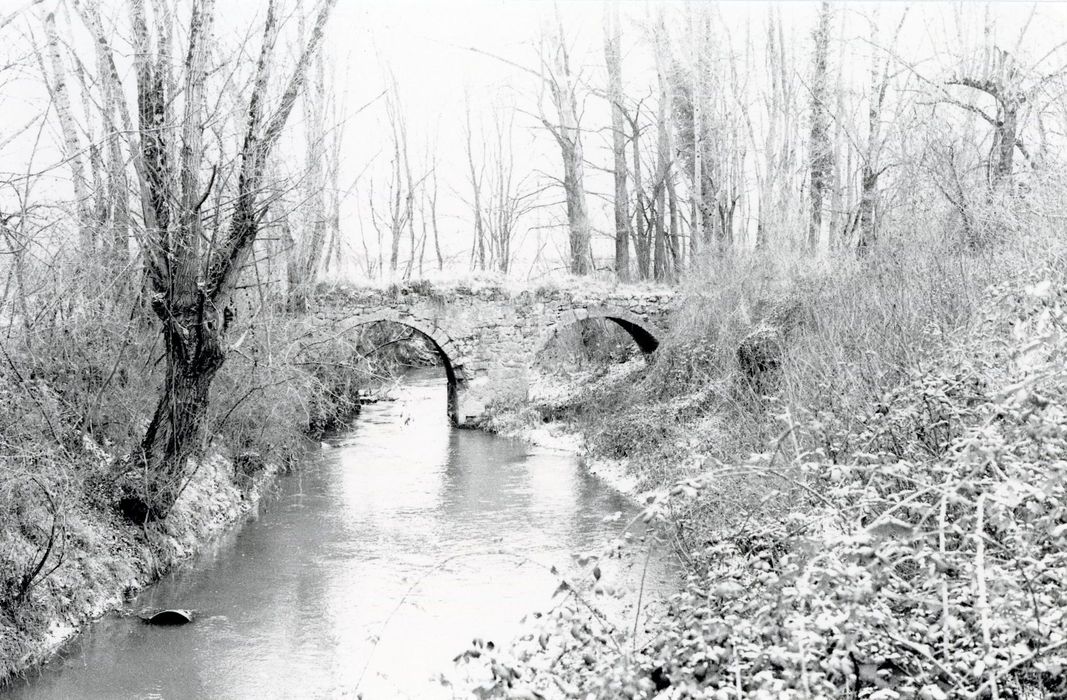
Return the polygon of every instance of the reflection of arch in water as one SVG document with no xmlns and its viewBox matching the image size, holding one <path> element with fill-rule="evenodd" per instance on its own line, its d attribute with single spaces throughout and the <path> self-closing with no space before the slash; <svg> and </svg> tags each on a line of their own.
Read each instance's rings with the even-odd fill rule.
<svg viewBox="0 0 1067 700">
<path fill-rule="evenodd" d="M 611 306 L 598 306 L 596 307 L 580 308 L 564 312 L 556 323 L 550 326 L 540 339 L 532 356 L 534 360 L 543 352 L 559 331 L 581 321 L 599 319 L 611 320 L 625 330 L 644 354 L 649 355 L 658 348 L 659 342 L 657 335 L 662 334 L 654 325 L 635 314 L 622 308 Z"/>
<path fill-rule="evenodd" d="M 382 311 L 347 319 L 341 323 L 341 333 L 346 333 L 359 327 L 381 322 L 390 322 L 413 329 L 428 339 L 438 354 L 445 369 L 447 381 L 448 411 L 449 420 L 455 425 L 459 420 L 459 393 L 466 384 L 467 378 L 464 368 L 456 359 L 459 349 L 448 333 L 431 321 L 412 316 L 402 315 L 393 310 Z"/>
</svg>

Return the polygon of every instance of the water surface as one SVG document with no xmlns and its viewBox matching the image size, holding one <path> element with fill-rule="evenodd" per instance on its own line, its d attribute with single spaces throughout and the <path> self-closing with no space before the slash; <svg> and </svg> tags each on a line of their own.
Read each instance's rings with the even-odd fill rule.
<svg viewBox="0 0 1067 700">
<path fill-rule="evenodd" d="M 277 494 L 261 504 L 259 515 L 141 594 L 130 607 L 177 607 L 197 610 L 197 621 L 182 628 L 148 627 L 135 617 L 109 616 L 92 625 L 39 673 L 3 696 L 21 700 L 48 698 L 305 698 L 338 697 L 395 698 L 453 697 L 436 678 L 453 670 L 451 659 L 475 636 L 504 642 L 516 633 L 521 616 L 549 604 L 556 578 L 522 558 L 567 568 L 571 552 L 598 550 L 618 535 L 621 525 L 603 519 L 616 511 L 633 514 L 634 505 L 580 467 L 573 455 L 551 452 L 486 433 L 450 428 L 445 417 L 445 381 L 435 371 L 419 370 L 394 393 L 397 400 L 367 406 L 351 430 L 280 481 Z M 666 566 L 655 565 L 649 586 L 667 587 Z M 641 565 L 619 575 L 635 578 Z M 515 556 L 491 554 L 503 548 Z"/>
</svg>

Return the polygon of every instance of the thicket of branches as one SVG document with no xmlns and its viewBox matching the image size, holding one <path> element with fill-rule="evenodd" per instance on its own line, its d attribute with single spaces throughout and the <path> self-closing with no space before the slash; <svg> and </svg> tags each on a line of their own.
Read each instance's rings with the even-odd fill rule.
<svg viewBox="0 0 1067 700">
<path fill-rule="evenodd" d="M 1028 8 L 1010 29 L 998 25 L 995 13 L 944 6 L 856 6 L 823 2 L 804 13 L 772 6 L 746 14 L 729 5 L 654 6 L 642 11 L 606 2 L 602 27 L 572 23 L 568 6 L 545 10 L 524 54 L 497 55 L 473 46 L 476 58 L 508 73 L 507 88 L 466 99 L 465 150 L 446 174 L 437 155 L 440 132 L 421 149 L 423 127 L 398 108 L 403 85 L 387 70 L 388 99 L 382 123 L 392 140 L 363 178 L 363 197 L 375 213 L 363 222 L 363 273 L 412 277 L 434 265 L 507 271 L 521 252 L 525 270 L 564 269 L 574 273 L 676 282 L 705 256 L 752 249 L 789 250 L 801 254 L 867 249 L 881 239 L 905 238 L 914 228 L 936 228 L 978 247 L 1000 233 L 988 216 L 1002 200 L 1027 200 L 1035 183 L 1062 163 L 1064 48 L 1044 30 L 1041 7 Z M 458 199 L 464 215 L 459 227 L 437 209 L 439 191 L 443 200 Z M 527 158 L 514 158 L 516 141 L 527 151 Z"/>
</svg>

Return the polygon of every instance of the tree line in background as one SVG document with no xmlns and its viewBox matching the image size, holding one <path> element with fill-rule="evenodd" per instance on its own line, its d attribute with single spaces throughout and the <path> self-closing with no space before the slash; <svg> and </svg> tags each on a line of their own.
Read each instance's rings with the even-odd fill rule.
<svg viewBox="0 0 1067 700">
<path fill-rule="evenodd" d="M 311 58 L 302 95 L 302 159 L 272 162 L 260 176 L 271 195 L 258 261 L 261 277 L 288 289 L 291 309 L 303 309 L 310 288 L 354 259 L 368 277 L 409 278 L 448 267 L 511 273 L 531 228 L 559 230 L 560 265 L 575 275 L 612 272 L 621 280 L 675 281 L 702 257 L 739 249 L 866 249 L 881 237 L 924 223 L 956 231 L 972 246 L 988 232 L 984 222 L 992 203 L 1023 198 L 1043 173 L 1052 173 L 1065 116 L 1059 46 L 1047 50 L 1028 40 L 1030 21 L 1017 36 L 1000 39 L 994 19 L 957 7 L 952 45 L 928 60 L 902 58 L 901 39 L 921 17 L 895 6 L 859 10 L 823 1 L 806 32 L 786 26 L 777 6 L 737 27 L 715 5 L 657 6 L 621 17 L 618 4 L 604 4 L 602 54 L 580 53 L 559 9 L 543 23 L 531 66 L 488 54 L 483 58 L 511 65 L 518 101 L 475 113 L 469 95 L 460 132 L 465 159 L 442 174 L 438 157 L 440 133 L 422 140 L 423 124 L 412 130 L 397 80 L 386 66 L 383 92 L 351 113 L 321 52 Z M 134 200 L 150 170 L 138 169 L 134 135 L 146 105 L 129 106 L 108 37 L 121 29 L 96 1 L 73 0 L 57 15 L 44 12 L 24 29 L 34 51 L 18 68 L 37 73 L 48 89 L 48 125 L 56 130 L 74 198 L 70 210 L 81 249 L 104 252 L 111 269 L 143 268 L 141 228 L 147 225 Z M 378 158 L 389 165 L 341 183 L 345 125 L 365 108 L 385 111 Z M 228 71 L 211 55 L 220 93 L 211 106 L 208 142 L 193 149 L 218 149 L 221 118 L 235 119 L 246 107 L 236 85 L 244 63 L 231 48 Z M 182 93 L 191 67 L 178 48 L 176 6 L 157 0 L 152 9 L 171 29 L 157 31 L 160 52 L 176 64 L 156 80 Z M 469 240 L 461 256 L 448 248 L 458 225 L 442 221 L 442 200 L 451 197 L 464 202 L 460 236 Z M 559 154 L 548 172 L 529 155 L 536 139 Z M 211 177 L 213 186 L 228 186 L 230 174 L 218 158 L 196 178 Z M 15 227 L 2 228 L 17 277 L 22 250 Z M 3 137 L 6 143 L 44 131 L 39 118 Z M 291 10 L 303 36 L 314 17 L 299 1 Z M 342 202 L 354 200 L 358 221 L 342 224 Z M 185 157 L 167 143 L 166 167 Z M 610 238 L 612 257 L 593 254 Z M 600 173 L 613 177 L 610 192 L 597 179 Z M 169 100 L 159 118 L 176 118 Z M 29 181 L 9 186 L 16 198 Z M 220 222 L 221 203 L 210 214 Z"/>
<path fill-rule="evenodd" d="M 875 7 L 868 16 L 846 5 L 821 2 L 808 38 L 784 26 L 779 7 L 769 9 L 763 26 L 729 27 L 713 5 L 693 4 L 672 16 L 660 9 L 642 30 L 654 53 L 657 84 L 631 90 L 655 98 L 654 111 L 627 93 L 620 66 L 623 38 L 615 8 L 608 10 L 604 39 L 608 89 L 586 88 L 611 102 L 615 227 L 615 270 L 619 277 L 673 281 L 702 255 L 716 255 L 735 248 L 840 249 L 866 249 L 883 236 L 899 234 L 918 221 L 915 213 L 948 214 L 941 222 L 972 246 L 990 232 L 983 222 L 991 203 L 1023 198 L 1050 163 L 1050 151 L 1063 127 L 1063 67 L 1058 45 L 1046 53 L 1028 40 L 1029 24 L 1002 46 L 987 6 L 980 43 L 969 44 L 964 35 L 966 8 L 955 8 L 959 37 L 948 61 L 932 67 L 902 57 L 901 35 L 910 19 L 908 7 Z M 755 49 L 757 32 L 763 34 L 762 56 Z M 926 192 L 939 192 L 943 199 L 931 201 Z M 636 264 L 628 264 L 631 241 Z M 586 270 L 572 262 L 572 273 Z M 573 231 L 581 221 L 569 218 Z"/>
<path fill-rule="evenodd" d="M 764 15 L 738 26 L 715 4 L 696 3 L 674 8 L 653 5 L 642 17 L 620 15 L 619 4 L 604 4 L 602 54 L 598 62 L 581 52 L 558 7 L 536 39 L 537 59 L 531 66 L 471 48 L 514 69 L 514 87 L 532 107 L 498 103 L 480 129 L 471 126 L 469 97 L 464 131 L 467 183 L 453 186 L 471 212 L 462 233 L 470 240 L 466 260 L 452 257 L 452 266 L 509 272 L 518 239 L 536 223 L 533 214 L 553 211 L 565 269 L 576 275 L 612 272 L 621 280 L 675 281 L 700 259 L 737 249 L 866 250 L 881 238 L 926 225 L 950 231 L 971 246 L 989 234 L 994 203 L 1021 202 L 1052 167 L 1064 129 L 1062 44 L 1050 48 L 1033 38 L 1036 5 L 1016 36 L 1003 36 L 988 8 L 940 6 L 950 17 L 934 54 L 919 57 L 915 37 L 927 17 L 905 6 L 857 7 L 821 2 L 807 30 L 783 20 L 781 7 L 769 6 Z M 404 117 L 390 102 L 393 171 L 382 197 L 366 193 L 377 241 L 391 252 L 387 262 L 367 254 L 363 269 L 371 276 L 422 273 L 427 241 L 434 241 L 436 268 L 443 268 L 438 218 L 413 202 L 437 197 L 437 162 L 426 159 L 412 176 Z M 532 126 L 558 155 L 548 173 L 515 162 L 514 135 L 528 135 Z M 594 255 L 595 240 L 613 240 L 614 256 Z M 630 77 L 624 69 L 628 56 L 651 59 Z M 597 171 L 612 174 L 612 191 L 598 191 Z M 614 214 L 598 225 L 597 205 Z M 388 92 L 396 101 L 397 83 L 390 75 Z"/>
</svg>

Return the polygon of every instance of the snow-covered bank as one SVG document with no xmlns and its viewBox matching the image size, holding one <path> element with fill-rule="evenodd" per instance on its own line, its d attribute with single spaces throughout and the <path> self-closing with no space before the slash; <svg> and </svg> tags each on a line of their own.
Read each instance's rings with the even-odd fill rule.
<svg viewBox="0 0 1067 700">
<path fill-rule="evenodd" d="M 515 411 L 502 412 L 491 417 L 485 428 L 501 435 L 521 440 L 543 449 L 573 453 L 579 457 L 581 466 L 589 473 L 601 479 L 614 489 L 636 501 L 641 501 L 645 493 L 640 480 L 630 468 L 626 460 L 612 459 L 590 455 L 586 449 L 584 438 L 577 430 L 560 421 L 546 422 L 531 420 L 524 409 L 534 406 L 562 406 L 572 399 L 573 395 L 588 384 L 589 376 L 556 376 L 536 375 L 530 386 L 526 405 Z M 599 381 L 620 380 L 643 364 L 645 359 L 637 358 L 627 362 L 612 366 Z"/>
<path fill-rule="evenodd" d="M 37 586 L 21 608 L 0 615 L 0 687 L 48 660 L 95 619 L 119 609 L 137 593 L 198 552 L 202 547 L 254 512 L 279 471 L 277 467 L 267 465 L 253 474 L 236 474 L 233 463 L 217 455 L 203 461 L 165 522 L 138 527 L 125 523 L 113 510 L 78 502 L 66 516 L 65 546 L 61 565 Z"/>
<path fill-rule="evenodd" d="M 569 430 L 562 424 L 555 423 L 535 427 L 521 428 L 517 427 L 501 434 L 523 440 L 540 448 L 571 453 L 578 455 L 582 467 L 588 472 L 605 482 L 614 489 L 635 500 L 639 500 L 643 494 L 639 486 L 639 480 L 628 469 L 625 461 L 590 457 L 584 450 L 584 441 L 578 433 Z"/>
</svg>

